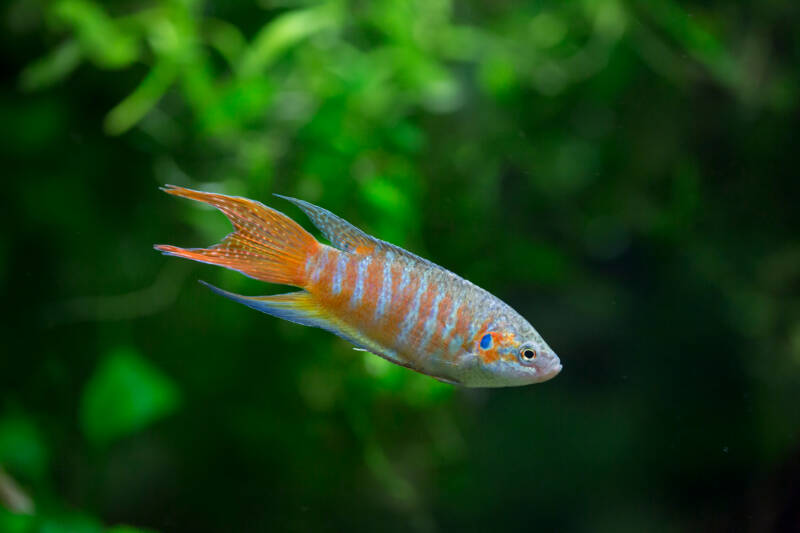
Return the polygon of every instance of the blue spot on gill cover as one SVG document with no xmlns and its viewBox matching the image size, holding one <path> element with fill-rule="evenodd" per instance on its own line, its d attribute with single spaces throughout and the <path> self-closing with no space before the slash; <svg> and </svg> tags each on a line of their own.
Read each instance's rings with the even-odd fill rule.
<svg viewBox="0 0 800 533">
<path fill-rule="evenodd" d="M 487 349 L 491 346 L 492 340 L 492 336 L 489 334 L 485 334 L 482 338 L 480 342 L 480 346 L 483 350 Z"/>
</svg>

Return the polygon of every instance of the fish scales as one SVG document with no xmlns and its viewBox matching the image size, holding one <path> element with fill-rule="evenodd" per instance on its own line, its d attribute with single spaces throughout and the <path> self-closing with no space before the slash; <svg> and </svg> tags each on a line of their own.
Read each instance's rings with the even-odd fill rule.
<svg viewBox="0 0 800 533">
<path fill-rule="evenodd" d="M 245 297 L 210 286 L 216 292 L 253 308 L 297 323 L 326 329 L 365 349 L 398 364 L 447 382 L 468 386 L 491 387 L 522 385 L 544 381 L 553 377 L 562 369 L 559 359 L 530 324 L 506 304 L 486 291 L 446 269 L 403 249 L 370 236 L 330 212 L 301 200 L 283 197 L 303 210 L 330 241 L 332 245 L 321 244 L 295 222 L 281 213 L 252 200 L 168 186 L 166 192 L 207 203 L 219 208 L 231 220 L 235 231 L 218 244 L 207 249 L 186 249 L 165 245 L 155 246 L 163 253 L 230 268 L 264 281 L 294 285 L 304 290 L 298 292 L 262 297 Z"/>
<path fill-rule="evenodd" d="M 364 335 L 394 349 L 410 361 L 425 353 L 426 348 L 434 352 L 443 353 L 448 350 L 441 338 L 434 338 L 434 334 L 445 329 L 451 314 L 438 313 L 446 294 L 449 308 L 453 304 L 446 271 L 431 268 L 428 264 L 418 263 L 390 252 L 384 253 L 378 252 L 370 256 L 357 256 L 325 246 L 315 257 L 309 259 L 311 271 L 316 273 L 333 268 L 334 276 L 313 276 L 308 289 L 325 309 Z"/>
</svg>

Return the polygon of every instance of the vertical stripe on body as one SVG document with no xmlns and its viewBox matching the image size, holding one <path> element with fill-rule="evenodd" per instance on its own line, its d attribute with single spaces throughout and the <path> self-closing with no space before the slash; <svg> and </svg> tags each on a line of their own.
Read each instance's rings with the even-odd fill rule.
<svg viewBox="0 0 800 533">
<path fill-rule="evenodd" d="M 458 306 L 455 325 L 452 331 L 452 335 L 447 346 L 447 350 L 452 356 L 456 356 L 461 349 L 465 341 L 468 330 L 471 314 L 465 304 L 462 303 Z"/>
<path fill-rule="evenodd" d="M 349 301 L 353 293 L 356 283 L 358 269 L 358 265 L 360 260 L 359 256 L 352 254 L 347 254 L 348 258 L 342 283 L 341 293 L 339 297 L 340 306 L 349 305 Z"/>
<path fill-rule="evenodd" d="M 333 280 L 336 260 L 338 259 L 339 251 L 334 249 L 329 249 L 321 269 L 318 282 L 319 286 L 327 287 L 329 291 Z"/>
<path fill-rule="evenodd" d="M 441 335 L 442 345 L 450 340 L 455 328 L 457 320 L 457 314 L 461 306 L 456 302 L 452 302 L 450 314 L 448 317 Z"/>
<path fill-rule="evenodd" d="M 333 296 L 341 293 L 342 289 L 342 284 L 346 268 L 348 262 L 349 254 L 343 252 L 339 252 L 336 262 L 334 275 L 331 288 Z"/>
<path fill-rule="evenodd" d="M 477 342 L 477 335 L 486 331 L 488 327 L 491 322 L 491 318 L 486 318 L 481 324 L 479 321 L 479 317 L 475 316 L 470 323 L 468 332 L 466 338 L 466 342 Z"/>
<path fill-rule="evenodd" d="M 364 285 L 364 290 L 362 300 L 362 311 L 364 311 L 363 319 L 367 322 L 371 322 L 374 315 L 374 311 L 377 306 L 379 297 L 383 284 L 383 275 L 385 262 L 382 256 L 373 256 L 367 270 Z"/>
<path fill-rule="evenodd" d="M 316 264 L 312 273 L 311 278 L 312 283 L 318 283 L 321 275 L 324 269 L 327 265 L 329 248 L 325 245 L 317 258 Z"/>
<path fill-rule="evenodd" d="M 405 346 L 408 340 L 408 337 L 411 331 L 416 324 L 418 317 L 421 300 L 423 294 L 427 289 L 428 282 L 426 273 L 422 272 L 417 275 L 408 284 L 410 290 L 413 291 L 413 297 L 410 308 L 406 310 L 406 314 L 401 326 L 401 329 L 396 338 L 397 345 Z"/>
<path fill-rule="evenodd" d="M 352 255 L 332 248 L 328 251 L 327 260 L 323 266 L 321 257 L 312 275 L 313 286 L 312 291 L 324 307 L 339 317 L 343 318 L 341 311 L 346 307 L 351 295 L 356 271 L 355 264 L 358 260 Z"/>
<path fill-rule="evenodd" d="M 384 310 L 383 333 L 388 342 L 399 349 L 403 348 L 397 342 L 397 337 L 399 334 L 404 319 L 408 312 L 413 296 L 414 284 L 419 284 L 419 279 L 415 274 L 413 277 L 414 283 L 412 283 L 412 272 L 408 265 L 404 262 L 395 260 L 391 266 L 392 272 L 392 278 L 391 299 Z"/>
<path fill-rule="evenodd" d="M 371 261 L 371 256 L 362 256 L 357 264 L 357 270 L 354 289 L 350 301 L 350 307 L 355 308 L 360 304 L 364 289 L 364 283 L 366 275 L 366 271 Z"/>
<path fill-rule="evenodd" d="M 383 266 L 383 276 L 381 288 L 378 298 L 373 318 L 374 322 L 383 318 L 387 305 L 391 301 L 392 295 L 392 290 L 394 283 L 392 265 L 394 254 L 391 252 L 387 252 L 384 259 Z"/>
<path fill-rule="evenodd" d="M 401 272 L 401 277 L 399 286 L 397 290 L 397 295 L 402 295 L 408 286 L 410 282 L 410 274 L 408 265 L 401 264 L 402 271 Z"/>
<path fill-rule="evenodd" d="M 438 328 L 438 316 L 440 303 L 444 297 L 441 288 L 438 283 L 432 287 L 434 293 L 432 302 L 426 312 L 421 313 L 420 320 L 425 320 L 422 324 L 422 335 L 421 335 L 418 348 L 420 352 L 424 352 L 432 337 Z"/>
<path fill-rule="evenodd" d="M 448 329 L 449 324 L 455 325 L 455 307 L 447 289 L 445 288 L 437 310 L 437 316 L 433 335 L 429 340 L 432 346 L 432 355 L 437 357 L 443 355 L 446 347 L 444 342 L 453 326 Z"/>
</svg>

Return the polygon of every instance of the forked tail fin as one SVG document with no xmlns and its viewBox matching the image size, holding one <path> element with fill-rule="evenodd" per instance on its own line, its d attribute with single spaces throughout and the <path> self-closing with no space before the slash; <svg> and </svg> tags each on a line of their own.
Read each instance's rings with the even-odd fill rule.
<svg viewBox="0 0 800 533">
<path fill-rule="evenodd" d="M 234 226 L 234 231 L 225 237 L 220 243 L 205 249 L 199 248 L 186 249 L 168 245 L 154 245 L 156 249 L 166 254 L 233 269 L 253 278 L 268 282 L 304 287 L 306 283 L 305 268 L 307 259 L 318 251 L 320 245 L 316 239 L 298 224 L 283 214 L 258 202 L 244 198 L 204 192 L 168 185 L 162 189 L 170 194 L 203 202 L 216 207 L 225 214 Z"/>
</svg>

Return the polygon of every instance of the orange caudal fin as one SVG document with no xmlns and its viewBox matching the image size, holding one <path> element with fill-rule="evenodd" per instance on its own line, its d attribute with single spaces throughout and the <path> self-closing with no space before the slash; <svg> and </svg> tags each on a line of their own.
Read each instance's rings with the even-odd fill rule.
<svg viewBox="0 0 800 533">
<path fill-rule="evenodd" d="M 305 267 L 307 259 L 318 251 L 319 245 L 315 238 L 287 216 L 258 202 L 244 198 L 204 192 L 168 185 L 162 189 L 169 194 L 199 201 L 216 207 L 226 215 L 233 225 L 234 231 L 225 237 L 220 243 L 208 248 L 192 248 L 186 249 L 168 245 L 154 245 L 156 249 L 166 254 L 233 269 L 253 278 L 268 282 L 304 287 L 305 283 Z"/>
</svg>

